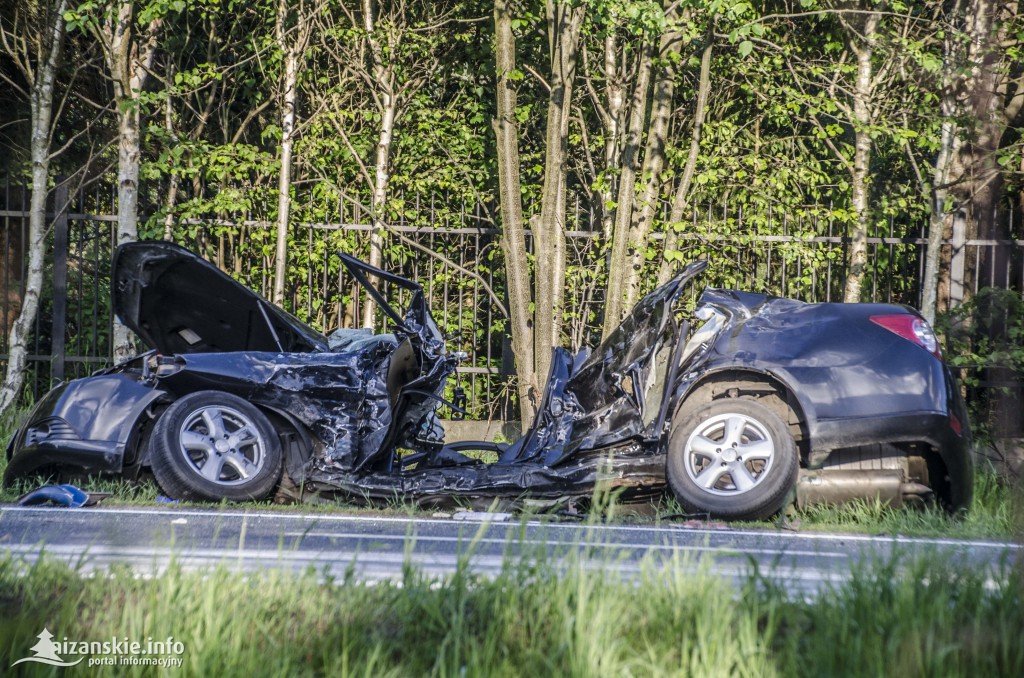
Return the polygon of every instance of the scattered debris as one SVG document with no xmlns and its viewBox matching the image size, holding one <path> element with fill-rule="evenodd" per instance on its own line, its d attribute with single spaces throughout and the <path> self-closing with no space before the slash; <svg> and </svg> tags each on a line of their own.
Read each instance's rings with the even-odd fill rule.
<svg viewBox="0 0 1024 678">
<path fill-rule="evenodd" d="M 93 506 L 112 495 L 110 493 L 100 492 L 88 493 L 70 484 L 42 486 L 21 496 L 17 501 L 17 505 L 28 506 L 34 506 L 49 504 L 71 508 L 76 508 Z"/>
</svg>

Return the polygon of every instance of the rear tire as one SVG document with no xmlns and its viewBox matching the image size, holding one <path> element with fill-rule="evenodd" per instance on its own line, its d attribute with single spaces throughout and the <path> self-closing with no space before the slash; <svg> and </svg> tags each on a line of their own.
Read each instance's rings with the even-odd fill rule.
<svg viewBox="0 0 1024 678">
<path fill-rule="evenodd" d="M 234 395 L 216 391 L 198 391 L 173 402 L 156 422 L 151 440 L 151 463 L 154 476 L 165 493 L 174 499 L 219 501 L 223 499 L 234 501 L 258 500 L 266 497 L 277 484 L 281 474 L 283 456 L 277 433 L 264 415 L 252 404 Z"/>
<path fill-rule="evenodd" d="M 799 460 L 796 444 L 787 424 L 771 409 L 757 401 L 745 398 L 723 398 L 706 404 L 691 412 L 681 409 L 676 415 L 669 438 L 667 458 L 667 478 L 674 495 L 686 511 L 729 520 L 756 520 L 768 518 L 782 509 L 797 479 Z"/>
</svg>

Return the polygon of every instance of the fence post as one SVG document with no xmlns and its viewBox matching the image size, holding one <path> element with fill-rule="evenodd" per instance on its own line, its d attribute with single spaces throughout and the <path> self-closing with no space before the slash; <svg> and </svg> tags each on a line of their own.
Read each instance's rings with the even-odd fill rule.
<svg viewBox="0 0 1024 678">
<path fill-rule="evenodd" d="M 65 344 L 66 322 L 67 288 L 68 224 L 68 187 L 63 178 L 58 178 L 54 196 L 54 208 L 56 213 L 54 223 L 53 303 L 53 311 L 51 337 L 51 381 L 55 380 L 60 381 L 64 379 L 65 365 Z"/>
<path fill-rule="evenodd" d="M 953 217 L 951 248 L 950 279 L 950 294 L 949 305 L 951 309 L 961 304 L 964 297 L 966 224 L 965 214 L 963 210 L 955 210 Z"/>
</svg>

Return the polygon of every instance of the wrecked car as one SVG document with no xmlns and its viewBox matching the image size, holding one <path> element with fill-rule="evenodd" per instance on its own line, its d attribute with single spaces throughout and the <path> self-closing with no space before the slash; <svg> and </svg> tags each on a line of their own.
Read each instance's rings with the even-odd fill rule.
<svg viewBox="0 0 1024 678">
<path fill-rule="evenodd" d="M 119 246 L 112 263 L 113 310 L 151 350 L 135 358 L 54 388 L 36 406 L 8 446 L 5 481 L 41 473 L 115 474 L 131 478 L 148 469 L 169 497 L 198 500 L 264 499 L 282 483 L 311 492 L 415 500 L 525 498 L 554 502 L 591 495 L 598 481 L 636 499 L 670 491 L 686 512 L 728 519 L 760 519 L 790 504 L 838 503 L 856 498 L 877 498 L 895 506 L 939 504 L 952 510 L 966 508 L 971 500 L 970 430 L 960 392 L 928 324 L 912 309 L 894 305 L 810 303 L 739 291 L 707 288 L 687 313 L 687 291 L 707 264 L 689 263 L 676 278 L 647 295 L 613 333 L 594 351 L 557 349 L 537 416 L 521 437 L 511 444 L 471 441 L 446 444 L 436 414 L 445 401 L 445 387 L 463 355 L 448 352 L 420 285 L 341 254 L 342 262 L 388 317 L 388 334 L 345 328 L 325 337 L 183 248 L 163 242 L 140 242 Z M 404 289 L 410 303 L 401 312 L 389 304 L 372 279 Z"/>
</svg>

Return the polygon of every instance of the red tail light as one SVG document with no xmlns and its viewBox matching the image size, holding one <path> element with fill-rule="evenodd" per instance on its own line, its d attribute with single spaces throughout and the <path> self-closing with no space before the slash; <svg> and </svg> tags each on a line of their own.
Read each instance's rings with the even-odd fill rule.
<svg viewBox="0 0 1024 678">
<path fill-rule="evenodd" d="M 938 341 L 933 331 L 926 321 L 912 314 L 896 314 L 892 315 L 879 315 L 871 316 L 870 320 L 876 324 L 920 346 L 941 360 L 942 356 Z"/>
<path fill-rule="evenodd" d="M 962 437 L 962 425 L 960 421 L 956 415 L 950 412 L 950 426 L 953 431 L 958 437 Z"/>
</svg>

